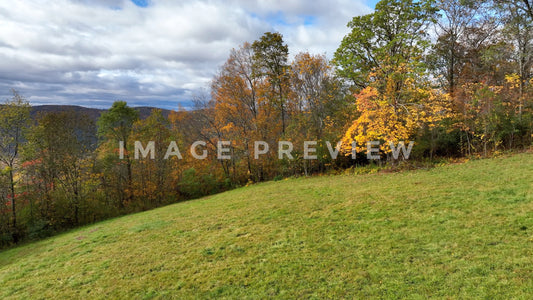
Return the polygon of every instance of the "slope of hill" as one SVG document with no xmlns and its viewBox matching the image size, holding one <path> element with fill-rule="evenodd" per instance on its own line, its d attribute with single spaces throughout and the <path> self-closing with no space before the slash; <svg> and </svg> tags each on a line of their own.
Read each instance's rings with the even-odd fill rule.
<svg viewBox="0 0 533 300">
<path fill-rule="evenodd" d="M 525 298 L 533 292 L 533 154 L 525 153 L 509 157 L 474 161 L 427 170 L 390 174 L 328 176 L 263 183 L 205 198 L 94 224 L 62 235 L 0 253 L 0 298 L 19 298 L 23 299 L 58 298 L 216 298 L 221 297 L 244 298 L 369 298 L 425 298 L 429 296 L 445 298 Z"/>
</svg>

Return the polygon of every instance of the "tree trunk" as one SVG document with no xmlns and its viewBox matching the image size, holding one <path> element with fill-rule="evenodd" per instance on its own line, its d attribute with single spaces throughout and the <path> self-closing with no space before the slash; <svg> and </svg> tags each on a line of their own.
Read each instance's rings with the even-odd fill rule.
<svg viewBox="0 0 533 300">
<path fill-rule="evenodd" d="M 14 177 L 13 171 L 11 167 L 9 172 L 10 182 L 10 191 L 11 195 L 12 213 L 12 237 L 14 242 L 17 243 L 18 241 L 17 219 L 16 212 L 15 190 Z"/>
</svg>

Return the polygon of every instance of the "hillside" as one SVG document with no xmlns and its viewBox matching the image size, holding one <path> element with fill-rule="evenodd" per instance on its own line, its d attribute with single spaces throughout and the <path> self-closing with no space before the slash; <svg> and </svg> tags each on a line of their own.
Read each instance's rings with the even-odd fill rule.
<svg viewBox="0 0 533 300">
<path fill-rule="evenodd" d="M 94 224 L 62 235 L 0 253 L 0 298 L 38 299 L 43 298 L 137 298 L 244 298 L 339 298 L 396 297 L 425 298 L 429 296 L 444 298 L 525 298 L 533 292 L 533 154 L 525 153 L 509 157 L 471 161 L 464 164 L 443 166 L 434 169 L 390 174 L 328 176 L 293 179 L 250 186 L 213 196 Z"/>
</svg>

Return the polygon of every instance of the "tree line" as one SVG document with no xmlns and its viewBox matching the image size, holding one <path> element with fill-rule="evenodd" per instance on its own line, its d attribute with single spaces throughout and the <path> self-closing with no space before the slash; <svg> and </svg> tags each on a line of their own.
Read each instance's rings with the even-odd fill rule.
<svg viewBox="0 0 533 300">
<path fill-rule="evenodd" d="M 149 117 L 140 120 L 138 113 L 125 102 L 118 101 L 95 122 L 77 112 L 49 112 L 31 120 L 29 103 L 17 92 L 0 107 L 0 246 L 10 245 L 24 239 L 40 238 L 62 230 L 108 218 L 214 193 L 251 183 L 287 177 L 341 171 L 369 163 L 365 155 L 352 156 L 352 145 L 358 153 L 365 153 L 367 141 L 380 141 L 381 162 L 396 165 L 407 163 L 392 152 L 389 142 L 416 141 L 411 158 L 417 160 L 474 155 L 489 156 L 502 151 L 530 148 L 533 137 L 533 18 L 531 0 L 497 0 L 485 2 L 461 0 L 414 1 L 410 0 L 381 0 L 372 14 L 354 17 L 348 24 L 350 32 L 345 36 L 331 60 L 321 54 L 299 53 L 290 58 L 289 49 L 280 33 L 268 32 L 255 41 L 245 43 L 232 50 L 212 80 L 209 90 L 195 96 L 193 110 L 177 109 L 167 117 L 155 108 Z M 219 141 L 229 141 L 229 159 L 218 159 L 216 155 L 199 160 L 185 153 L 165 159 L 168 144 L 186 150 L 196 141 L 205 141 L 204 149 L 215 153 Z M 292 150 L 293 159 L 279 159 L 275 150 L 258 157 L 254 156 L 255 140 L 275 145 L 281 140 L 301 146 Z M 134 141 L 154 141 L 155 158 L 134 159 Z M 316 159 L 304 159 L 302 146 L 307 141 L 316 141 Z M 330 155 L 334 146 L 341 153 L 337 158 Z"/>
</svg>

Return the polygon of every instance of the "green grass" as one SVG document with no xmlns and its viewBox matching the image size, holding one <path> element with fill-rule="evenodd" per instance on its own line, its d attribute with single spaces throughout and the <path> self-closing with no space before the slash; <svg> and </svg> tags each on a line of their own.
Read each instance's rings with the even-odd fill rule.
<svg viewBox="0 0 533 300">
<path fill-rule="evenodd" d="M 509 157 L 474 161 L 427 170 L 388 174 L 329 176 L 296 179 L 253 185 L 214 196 L 103 222 L 0 253 L 0 298 L 40 299 L 107 298 L 149 299 L 154 298 L 369 298 L 472 298 L 529 299 L 533 291 L 533 154 L 525 153 Z"/>
</svg>

